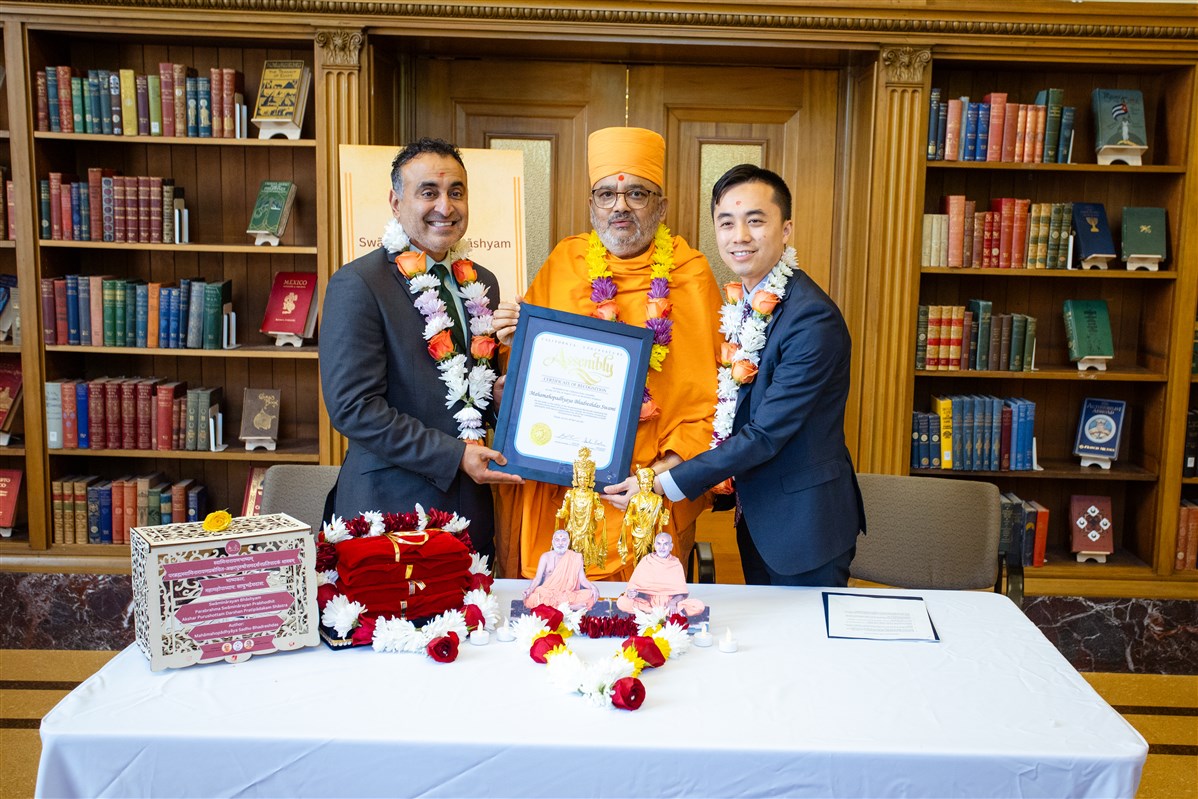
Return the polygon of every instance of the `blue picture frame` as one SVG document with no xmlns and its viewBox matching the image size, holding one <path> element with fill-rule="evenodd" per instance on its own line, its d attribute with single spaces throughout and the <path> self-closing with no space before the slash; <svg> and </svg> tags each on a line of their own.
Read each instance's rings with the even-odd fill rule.
<svg viewBox="0 0 1198 799">
<path fill-rule="evenodd" d="M 611 442 L 606 454 L 592 457 L 596 463 L 595 490 L 626 480 L 631 472 L 631 462 L 653 341 L 653 332 L 649 329 L 546 308 L 525 303 L 521 305 L 519 321 L 513 339 L 502 403 L 499 408 L 493 447 L 504 454 L 508 463 L 502 467 L 492 462 L 490 468 L 533 480 L 567 486 L 572 485 L 573 465 L 578 446 L 590 446 L 592 441 Z M 547 433 L 559 454 L 541 457 L 525 440 L 525 413 L 530 391 L 544 387 L 532 384 L 530 360 L 545 341 L 571 341 L 584 349 L 591 345 L 617 355 L 613 373 L 604 377 L 604 382 L 618 387 L 618 408 L 607 416 L 615 420 L 615 429 L 590 430 L 584 435 L 575 430 Z M 545 405 L 545 395 L 542 390 L 534 401 Z M 570 401 L 562 396 L 562 405 L 568 409 Z M 567 446 L 572 447 L 568 457 L 561 451 Z"/>
</svg>

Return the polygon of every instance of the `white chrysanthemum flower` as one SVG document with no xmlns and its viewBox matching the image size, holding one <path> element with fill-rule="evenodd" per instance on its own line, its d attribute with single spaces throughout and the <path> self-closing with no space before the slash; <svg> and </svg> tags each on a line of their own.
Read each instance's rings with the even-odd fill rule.
<svg viewBox="0 0 1198 799">
<path fill-rule="evenodd" d="M 489 287 L 481 281 L 476 281 L 461 287 L 458 293 L 465 300 L 476 300 L 484 298 L 489 291 Z"/>
<path fill-rule="evenodd" d="M 644 635 L 646 629 L 657 625 L 663 622 L 668 616 L 665 606 L 653 606 L 650 610 L 646 611 L 638 609 L 634 615 L 635 621 L 639 635 Z"/>
<path fill-rule="evenodd" d="M 420 633 L 411 622 L 405 619 L 392 617 L 387 619 L 379 618 L 376 623 L 373 639 L 373 648 L 380 652 L 417 652 L 424 648 Z"/>
<path fill-rule="evenodd" d="M 492 387 L 497 378 L 496 372 L 489 367 L 481 364 L 476 364 L 470 370 L 468 379 L 470 388 L 470 394 L 476 405 L 481 408 L 485 408 L 492 396 Z"/>
<path fill-rule="evenodd" d="M 686 629 L 676 623 L 666 623 L 662 631 L 656 633 L 654 637 L 661 637 L 668 643 L 670 648 L 669 659 L 675 659 L 688 651 L 691 644 L 691 639 Z"/>
<path fill-rule="evenodd" d="M 471 250 L 471 246 L 467 238 L 461 238 L 458 242 L 451 246 L 447 256 L 446 261 L 451 264 L 455 261 L 467 258 Z"/>
<path fill-rule="evenodd" d="M 720 313 L 721 319 L 720 332 L 727 336 L 731 333 L 734 333 L 740 325 L 743 317 L 743 310 L 741 304 L 725 304 L 721 306 Z"/>
<path fill-rule="evenodd" d="M 470 428 L 461 430 L 458 438 L 467 441 L 474 441 L 482 443 L 485 443 L 486 436 L 486 432 L 483 428 L 473 429 L 468 429 Z"/>
<path fill-rule="evenodd" d="M 351 536 L 342 517 L 334 515 L 331 521 L 326 523 L 323 528 L 323 533 L 325 541 L 331 544 L 335 544 L 350 538 Z"/>
<path fill-rule="evenodd" d="M 489 335 L 494 333 L 495 329 L 493 323 L 493 315 L 489 313 L 477 315 L 471 318 L 470 323 L 470 327 L 472 335 Z"/>
<path fill-rule="evenodd" d="M 421 531 L 425 530 L 429 520 L 426 512 L 420 503 L 416 503 L 414 508 L 417 515 L 417 530 Z"/>
<path fill-rule="evenodd" d="M 419 294 L 422 296 L 428 294 L 439 299 L 439 288 L 441 284 L 437 277 L 427 272 L 424 272 L 410 279 L 409 292 L 413 294 Z"/>
<path fill-rule="evenodd" d="M 367 511 L 362 514 L 363 519 L 369 523 L 370 527 L 367 536 L 376 536 L 381 535 L 386 531 L 383 519 L 383 515 L 381 511 Z"/>
<path fill-rule="evenodd" d="M 543 631 L 549 631 L 546 624 L 539 616 L 529 613 L 510 621 L 510 627 L 517 641 L 525 648 L 530 647 L 534 636 Z"/>
<path fill-rule="evenodd" d="M 568 651 L 548 659 L 546 663 L 546 675 L 551 685 L 567 694 L 581 691 L 583 676 L 586 670 L 585 664 L 575 653 Z"/>
<path fill-rule="evenodd" d="M 381 245 L 387 250 L 391 252 L 402 252 L 410 246 L 410 240 L 400 223 L 393 218 L 388 221 L 381 238 Z"/>
<path fill-rule="evenodd" d="M 414 301 L 414 306 L 421 314 L 427 318 L 439 314 L 443 314 L 447 312 L 447 307 L 436 291 L 430 290 L 421 293 Z"/>
<path fill-rule="evenodd" d="M 472 605 L 477 606 L 484 616 L 484 627 L 491 629 L 496 629 L 500 618 L 499 609 L 499 601 L 497 597 L 480 589 L 474 589 L 466 594 L 463 600 L 463 606 Z"/>
<path fill-rule="evenodd" d="M 321 623 L 332 628 L 337 632 L 338 636 L 344 638 L 356 624 L 359 617 L 366 609 L 361 603 L 349 601 L 347 597 L 339 594 L 333 597 L 326 605 L 321 616 Z"/>
<path fill-rule="evenodd" d="M 723 369 L 719 376 L 717 388 L 717 396 L 719 400 L 735 402 L 738 393 L 739 387 L 731 375 L 730 369 Z"/>
<path fill-rule="evenodd" d="M 740 340 L 741 352 L 758 352 L 766 343 L 765 320 L 754 318 L 747 321 L 741 330 Z"/>
<path fill-rule="evenodd" d="M 475 427 L 481 425 L 482 415 L 475 407 L 466 406 L 454 413 L 453 418 L 457 421 L 469 427 Z"/>
<path fill-rule="evenodd" d="M 563 625 L 572 632 L 577 634 L 579 632 L 581 619 L 587 610 L 584 609 L 572 610 L 568 602 L 563 602 L 555 607 L 563 613 Z"/>
<path fill-rule="evenodd" d="M 456 633 L 460 641 L 464 642 L 467 635 L 467 628 L 464 613 L 457 609 L 444 612 L 425 624 L 421 631 L 426 642 L 445 635 L 451 631 Z"/>
<path fill-rule="evenodd" d="M 624 657 L 618 655 L 593 664 L 588 664 L 582 676 L 580 691 L 587 700 L 597 706 L 609 706 L 614 683 L 620 679 L 631 676 L 634 668 L 632 663 Z"/>
<path fill-rule="evenodd" d="M 425 340 L 429 340 L 442 331 L 453 327 L 453 322 L 445 311 L 428 316 L 422 336 Z"/>
<path fill-rule="evenodd" d="M 471 563 L 468 571 L 472 574 L 490 574 L 489 565 L 489 556 L 481 555 L 476 552 L 471 552 Z M 447 531 L 455 532 L 458 530 L 450 530 L 450 526 L 459 521 L 460 517 L 455 514 L 452 521 L 444 526 Z M 464 527 L 457 529 L 464 529 Z"/>
<path fill-rule="evenodd" d="M 339 575 L 335 568 L 330 570 L 322 571 L 316 573 L 317 581 L 317 586 L 326 584 L 335 585 L 339 577 Z"/>
<path fill-rule="evenodd" d="M 438 364 L 438 368 L 444 375 L 450 373 L 457 374 L 458 372 L 465 373 L 466 358 L 464 354 L 458 353 L 452 357 L 443 361 Z"/>
</svg>

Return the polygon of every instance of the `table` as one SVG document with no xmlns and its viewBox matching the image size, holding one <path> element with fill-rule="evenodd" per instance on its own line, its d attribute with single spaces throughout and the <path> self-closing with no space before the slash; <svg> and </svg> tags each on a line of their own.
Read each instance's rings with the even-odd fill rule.
<svg viewBox="0 0 1198 799">
<path fill-rule="evenodd" d="M 454 664 L 439 664 L 418 655 L 313 649 L 153 674 L 135 646 L 125 650 L 58 704 L 41 722 L 42 749 L 36 796 L 61 796 L 873 796 L 1134 796 L 1147 752 L 1145 740 L 1110 708 L 1008 599 L 992 593 L 878 591 L 895 595 L 922 594 L 942 641 L 936 643 L 827 639 L 820 589 L 704 585 L 694 593 L 708 602 L 717 639 L 730 626 L 741 650 L 695 649 L 642 677 L 648 696 L 638 712 L 591 707 L 582 697 L 558 693 L 517 643 L 464 644 Z M 571 644 L 583 658 L 609 656 L 618 642 L 574 638 Z M 496 581 L 503 608 L 525 583 Z M 604 595 L 617 595 L 621 584 L 603 584 Z"/>
</svg>

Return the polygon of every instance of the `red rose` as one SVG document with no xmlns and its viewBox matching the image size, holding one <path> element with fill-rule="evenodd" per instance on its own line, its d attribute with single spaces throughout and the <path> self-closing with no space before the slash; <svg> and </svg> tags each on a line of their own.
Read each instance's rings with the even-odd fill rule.
<svg viewBox="0 0 1198 799">
<path fill-rule="evenodd" d="M 453 662 L 457 658 L 459 640 L 456 632 L 450 631 L 444 636 L 432 639 L 426 647 L 427 654 L 435 661 L 441 663 Z"/>
<path fill-rule="evenodd" d="M 654 418 L 660 414 L 660 407 L 651 399 L 643 401 L 639 416 L 639 421 L 645 421 Z"/>
<path fill-rule="evenodd" d="M 469 590 L 481 589 L 489 593 L 493 587 L 494 578 L 490 575 L 482 573 L 472 573 L 470 576 L 471 581 Z"/>
<path fill-rule="evenodd" d="M 595 310 L 592 314 L 592 317 L 602 319 L 609 321 L 616 321 L 618 314 L 618 308 L 614 300 L 608 300 L 598 304 Z"/>
<path fill-rule="evenodd" d="M 335 546 L 326 542 L 322 541 L 317 545 L 316 560 L 316 570 L 320 572 L 326 571 L 335 568 L 338 558 Z"/>
<path fill-rule="evenodd" d="M 464 611 L 465 620 L 468 630 L 485 627 L 485 617 L 481 609 L 476 604 L 470 604 L 465 606 Z"/>
<path fill-rule="evenodd" d="M 753 310 L 763 315 L 768 315 L 772 313 L 779 300 L 778 295 L 763 289 L 755 292 L 751 301 L 751 306 Z"/>
<path fill-rule="evenodd" d="M 459 259 L 452 262 L 452 270 L 456 281 L 460 284 L 465 284 L 477 280 L 477 273 L 474 265 L 472 261 L 468 259 Z"/>
<path fill-rule="evenodd" d="M 330 583 L 321 584 L 317 589 L 317 600 L 318 608 L 323 609 L 328 602 L 338 594 L 336 587 Z"/>
<path fill-rule="evenodd" d="M 672 302 L 667 298 L 661 297 L 648 298 L 646 302 L 647 310 L 647 318 L 665 318 L 669 316 L 672 306 Z"/>
<path fill-rule="evenodd" d="M 732 478 L 728 478 L 715 486 L 711 489 L 712 493 L 719 495 L 728 495 L 732 494 L 734 490 Z"/>
<path fill-rule="evenodd" d="M 651 637 L 636 635 L 626 639 L 621 646 L 625 649 L 631 646 L 635 649 L 636 653 L 649 667 L 656 668 L 665 663 L 665 658 L 656 644 Z"/>
<path fill-rule="evenodd" d="M 752 382 L 755 378 L 758 371 L 758 367 L 748 360 L 739 360 L 732 365 L 731 372 L 731 376 L 739 385 L 746 385 Z"/>
<path fill-rule="evenodd" d="M 612 704 L 619 709 L 634 710 L 639 708 L 645 699 L 645 688 L 639 679 L 631 677 L 626 677 L 618 680 L 613 684 Z"/>
<path fill-rule="evenodd" d="M 678 625 L 682 627 L 683 630 L 688 629 L 689 625 L 689 621 L 685 615 L 679 613 L 675 613 L 670 616 L 667 621 Z"/>
<path fill-rule="evenodd" d="M 359 625 L 352 630 L 351 639 L 354 645 L 367 645 L 373 643 L 373 637 L 377 621 L 377 617 L 361 617 Z"/>
<path fill-rule="evenodd" d="M 488 360 L 492 358 L 498 345 L 496 340 L 493 336 L 487 335 L 475 335 L 472 339 L 470 347 L 471 354 L 475 359 Z"/>
<path fill-rule="evenodd" d="M 561 611 L 549 605 L 542 604 L 530 610 L 532 614 L 537 616 L 545 622 L 550 632 L 556 631 L 561 624 L 564 617 Z"/>
<path fill-rule="evenodd" d="M 743 298 L 744 294 L 743 284 L 739 281 L 735 282 L 729 282 L 724 285 L 724 290 L 729 301 L 734 303 L 739 301 Z"/>
<path fill-rule="evenodd" d="M 546 655 L 555 648 L 559 646 L 563 646 L 564 642 L 560 635 L 553 633 L 547 635 L 537 639 L 533 642 L 530 648 L 530 657 L 535 661 L 542 664 L 546 663 Z"/>
<path fill-rule="evenodd" d="M 413 250 L 399 253 L 396 258 L 396 262 L 398 267 L 405 277 L 412 278 L 426 271 L 426 258 L 423 252 Z"/>
<path fill-rule="evenodd" d="M 445 329 L 433 336 L 429 341 L 427 349 L 429 353 L 435 360 L 440 361 L 447 359 L 455 354 L 455 350 L 452 335 L 449 329 Z"/>
</svg>

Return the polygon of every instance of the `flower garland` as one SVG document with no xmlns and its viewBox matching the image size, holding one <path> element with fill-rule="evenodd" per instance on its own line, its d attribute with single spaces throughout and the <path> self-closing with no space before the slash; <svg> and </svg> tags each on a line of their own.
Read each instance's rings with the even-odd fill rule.
<svg viewBox="0 0 1198 799">
<path fill-rule="evenodd" d="M 637 634 L 621 642 L 619 651 L 610 658 L 589 664 L 570 650 L 564 641 L 579 631 L 583 610 L 571 611 L 567 602 L 555 607 L 541 605 L 510 623 L 517 640 L 527 647 L 532 660 L 546 665 L 550 682 L 564 692 L 580 694 L 595 706 L 634 710 L 640 707 L 645 697 L 645 688 L 638 678 L 644 668 L 655 668 L 685 653 L 690 645 L 686 618 L 680 615 L 666 616 L 664 609 L 636 613 Z"/>
<path fill-rule="evenodd" d="M 390 252 L 396 253 L 395 261 L 412 294 L 418 295 L 414 303 L 426 321 L 423 333 L 430 356 L 437 362 L 442 382 L 447 386 L 446 407 L 451 408 L 459 402 L 463 406 L 453 414 L 460 432 L 458 437 L 468 443 L 482 444 L 486 436 L 481 411 L 489 405 L 497 375 L 490 365 L 498 346 L 488 296 L 488 287 L 478 279 L 474 262 L 465 257 L 470 246 L 461 240 L 449 250 L 448 258 L 469 318 L 469 327 L 472 337 L 469 348 L 476 365 L 468 369 L 466 355 L 457 352 L 451 333 L 454 323 L 439 293 L 442 283 L 436 276 L 427 273 L 425 253 L 411 249 L 410 239 L 396 219 L 390 219 L 382 237 L 382 245 Z"/>
<path fill-rule="evenodd" d="M 788 246 L 768 275 L 762 288 L 757 290 L 751 298 L 745 297 L 743 282 L 732 282 L 725 284 L 724 289 L 728 299 L 721 308 L 721 331 L 727 340 L 721 345 L 720 362 L 717 372 L 717 391 L 711 448 L 719 447 L 731 434 L 740 387 L 752 383 L 757 374 L 761 351 L 766 343 L 766 329 L 776 306 L 785 296 L 787 283 L 796 267 L 796 254 L 794 248 Z M 726 480 L 714 489 L 716 493 L 731 493 L 731 480 Z"/>
<path fill-rule="evenodd" d="M 337 592 L 336 550 L 333 545 L 354 538 L 366 538 L 393 533 L 406 533 L 430 530 L 442 530 L 468 542 L 465 532 L 470 520 L 432 508 L 427 514 L 419 503 L 414 512 L 401 514 L 385 514 L 375 511 L 366 512 L 347 522 L 337 515 L 324 526 L 318 538 L 317 559 L 317 599 L 323 625 L 332 628 L 342 638 L 350 637 L 355 645 L 371 644 L 378 652 L 422 652 L 437 662 L 452 662 L 457 658 L 459 642 L 473 629 L 495 629 L 499 620 L 498 600 L 491 592 L 493 581 L 488 568 L 488 558 L 471 551 L 470 585 L 463 597 L 462 608 L 445 611 L 419 627 L 403 617 L 379 618 L 367 616 L 367 607 Z"/>
<path fill-rule="evenodd" d="M 673 304 L 669 301 L 671 273 L 675 267 L 673 239 L 668 228 L 660 223 L 654 237 L 654 248 L 651 260 L 651 274 L 650 287 L 646 296 L 646 318 L 645 327 L 654 333 L 649 366 L 659 372 L 669 352 L 673 323 L 669 316 Z M 585 258 L 591 283 L 591 301 L 597 304 L 592 316 L 609 321 L 618 321 L 618 308 L 615 302 L 617 292 L 612 273 L 606 261 L 607 250 L 596 232 L 592 230 L 588 238 L 588 247 Z M 641 419 L 652 418 L 657 410 L 647 385 L 643 392 Z"/>
</svg>

